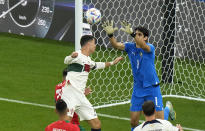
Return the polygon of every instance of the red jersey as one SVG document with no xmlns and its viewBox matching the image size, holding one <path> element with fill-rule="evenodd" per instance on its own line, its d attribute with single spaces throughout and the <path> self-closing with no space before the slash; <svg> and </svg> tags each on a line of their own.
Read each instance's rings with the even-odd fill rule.
<svg viewBox="0 0 205 131">
<path fill-rule="evenodd" d="M 62 89 L 65 85 L 66 84 L 66 80 L 62 81 L 64 82 L 58 84 L 58 86 L 57 84 L 55 90 L 55 94 L 54 98 L 55 96 L 55 101 L 56 101 L 60 99 L 61 99 L 62 93 Z M 71 123 L 75 124 L 80 125 L 78 116 L 74 111 L 73 119 L 72 117 Z"/>
<path fill-rule="evenodd" d="M 64 87 L 66 83 L 66 80 L 62 81 L 64 82 L 58 84 L 58 86 L 57 84 L 55 90 L 55 94 L 54 98 L 55 96 L 55 101 L 59 100 L 60 98 L 61 100 L 62 92 L 62 87 Z"/>
<path fill-rule="evenodd" d="M 49 125 L 45 128 L 45 131 L 80 131 L 80 127 L 79 129 L 78 125 L 73 124 L 68 121 L 64 121 L 61 120 L 54 122 Z"/>
</svg>

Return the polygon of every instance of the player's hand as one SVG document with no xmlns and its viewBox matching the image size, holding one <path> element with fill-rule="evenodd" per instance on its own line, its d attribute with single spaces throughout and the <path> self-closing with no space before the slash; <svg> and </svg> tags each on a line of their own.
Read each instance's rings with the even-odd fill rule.
<svg viewBox="0 0 205 131">
<path fill-rule="evenodd" d="M 89 85 L 86 89 L 85 87 L 85 91 L 84 94 L 87 95 L 91 94 L 92 92 L 92 90 Z"/>
<path fill-rule="evenodd" d="M 114 65 L 121 61 L 122 59 L 123 61 L 123 57 L 117 57 L 113 62 Z"/>
<path fill-rule="evenodd" d="M 76 58 L 78 55 L 78 53 L 77 52 L 73 52 L 71 55 L 72 58 Z"/>
<path fill-rule="evenodd" d="M 105 21 L 102 25 L 103 29 L 105 30 L 108 35 L 114 34 L 113 33 L 117 30 L 119 29 L 116 27 L 114 29 L 113 25 L 113 21 L 108 22 L 110 21 L 109 20 Z"/>
<path fill-rule="evenodd" d="M 176 127 L 179 128 L 179 131 L 183 131 L 183 129 L 180 124 L 176 124 Z"/>
<path fill-rule="evenodd" d="M 133 29 L 131 28 L 131 24 L 126 21 L 122 21 L 121 23 L 122 27 L 119 29 L 131 35 L 133 33 Z"/>
</svg>

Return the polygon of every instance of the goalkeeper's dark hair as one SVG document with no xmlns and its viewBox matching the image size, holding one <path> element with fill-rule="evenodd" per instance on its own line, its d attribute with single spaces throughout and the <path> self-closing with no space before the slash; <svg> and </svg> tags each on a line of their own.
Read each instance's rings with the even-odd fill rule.
<svg viewBox="0 0 205 131">
<path fill-rule="evenodd" d="M 142 32 L 145 37 L 147 37 L 145 36 L 149 37 L 149 30 L 147 28 L 140 26 L 139 26 L 135 28 L 135 33 L 138 29 L 138 31 Z"/>
<path fill-rule="evenodd" d="M 62 114 L 66 112 L 67 106 L 67 105 L 64 100 L 60 99 L 56 102 L 56 109 L 58 113 Z"/>
<path fill-rule="evenodd" d="M 155 106 L 153 102 L 151 101 L 148 101 L 144 102 L 144 104 L 142 106 L 143 111 L 146 117 L 147 116 L 152 116 L 154 114 L 155 110 Z"/>
<path fill-rule="evenodd" d="M 86 42 L 92 41 L 94 38 L 96 40 L 94 36 L 90 35 L 86 35 L 82 36 L 80 41 L 81 47 L 82 47 L 88 43 Z"/>
<path fill-rule="evenodd" d="M 65 68 L 62 73 L 63 77 L 66 77 L 67 76 L 68 68 Z"/>
</svg>

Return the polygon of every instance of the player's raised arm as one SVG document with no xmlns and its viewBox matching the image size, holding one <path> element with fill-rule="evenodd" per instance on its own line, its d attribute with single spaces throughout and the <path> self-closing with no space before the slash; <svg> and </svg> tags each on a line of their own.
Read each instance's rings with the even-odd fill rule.
<svg viewBox="0 0 205 131">
<path fill-rule="evenodd" d="M 105 67 L 108 67 L 116 64 L 122 60 L 123 60 L 123 57 L 117 57 L 114 61 L 110 62 L 105 62 Z"/>
<path fill-rule="evenodd" d="M 131 24 L 126 21 L 122 21 L 124 22 L 121 22 L 122 27 L 121 30 L 129 34 L 133 37 L 135 41 L 137 46 L 140 48 L 141 48 L 147 52 L 148 52 L 152 51 L 150 49 L 150 45 L 149 47 L 146 43 L 146 40 L 149 38 L 146 36 L 142 37 L 143 35 L 144 34 L 135 30 L 135 33 L 131 27 Z"/>
<path fill-rule="evenodd" d="M 70 64 L 74 58 L 75 58 L 79 55 L 78 54 L 77 52 L 74 52 L 70 55 L 65 57 L 64 62 L 64 64 Z"/>
<path fill-rule="evenodd" d="M 119 42 L 117 42 L 117 41 L 114 37 L 113 33 L 117 30 L 119 29 L 116 27 L 114 29 L 113 25 L 113 21 L 109 21 L 111 22 L 107 21 L 105 22 L 104 22 L 102 26 L 108 35 L 110 39 L 110 41 L 113 47 L 120 50 L 124 50 L 125 48 L 124 44 Z"/>
<path fill-rule="evenodd" d="M 90 67 L 94 70 L 95 69 L 104 69 L 105 68 L 116 64 L 122 60 L 123 60 L 123 57 L 117 57 L 114 61 L 110 62 L 94 62 L 93 67 Z"/>
</svg>

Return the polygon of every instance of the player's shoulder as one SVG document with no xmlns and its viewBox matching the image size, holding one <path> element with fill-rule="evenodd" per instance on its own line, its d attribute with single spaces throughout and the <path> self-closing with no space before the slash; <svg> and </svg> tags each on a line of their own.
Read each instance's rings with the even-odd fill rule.
<svg viewBox="0 0 205 131">
<path fill-rule="evenodd" d="M 83 52 L 80 50 L 75 51 L 79 54 L 78 55 L 75 60 L 79 62 L 79 60 L 85 59 L 85 56 L 87 60 L 87 58 L 90 59 L 91 59 L 90 56 L 87 56 L 81 53 Z"/>
<path fill-rule="evenodd" d="M 62 88 L 63 82 L 61 82 L 56 85 L 56 89 L 60 88 L 61 86 Z"/>
<path fill-rule="evenodd" d="M 155 46 L 153 44 L 147 43 L 146 43 L 150 48 L 150 52 L 153 52 L 153 54 L 155 50 Z"/>
<path fill-rule="evenodd" d="M 82 51 L 80 50 L 77 50 L 73 52 L 75 52 L 79 55 L 74 59 L 78 58 L 81 58 L 82 54 Z"/>
<path fill-rule="evenodd" d="M 72 131 L 80 131 L 80 127 L 78 125 L 74 124 L 71 123 L 70 125 L 72 126 L 70 126 Z"/>
<path fill-rule="evenodd" d="M 162 124 L 165 125 L 172 125 L 171 122 L 167 121 L 168 120 L 156 119 L 158 121 Z"/>
<path fill-rule="evenodd" d="M 155 47 L 154 45 L 150 43 L 146 43 L 148 46 L 156 48 Z"/>
<path fill-rule="evenodd" d="M 76 52 L 81 54 L 81 50 L 77 50 Z"/>
<path fill-rule="evenodd" d="M 178 128 L 177 127 L 172 125 L 172 123 L 167 120 L 166 120 L 156 119 L 161 122 L 161 123 L 165 129 L 169 129 L 169 131 L 178 131 L 180 129 Z"/>
<path fill-rule="evenodd" d="M 142 130 L 142 126 L 143 126 L 145 122 L 144 122 L 138 126 L 136 128 L 135 127 L 133 131 L 141 131 Z"/>
<path fill-rule="evenodd" d="M 127 51 L 131 49 L 135 49 L 136 48 L 136 44 L 133 42 L 126 42 L 124 43 L 125 47 L 125 51 Z"/>
<path fill-rule="evenodd" d="M 58 121 L 56 121 L 50 124 L 45 128 L 49 131 L 51 130 L 49 129 L 52 129 L 57 123 L 58 125 Z"/>
<path fill-rule="evenodd" d="M 65 121 L 65 123 L 64 123 L 69 130 L 76 131 L 80 131 L 80 129 L 78 125 L 77 124 L 73 124 L 73 123 L 69 121 Z"/>
</svg>

